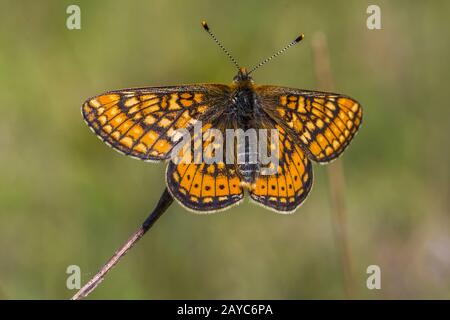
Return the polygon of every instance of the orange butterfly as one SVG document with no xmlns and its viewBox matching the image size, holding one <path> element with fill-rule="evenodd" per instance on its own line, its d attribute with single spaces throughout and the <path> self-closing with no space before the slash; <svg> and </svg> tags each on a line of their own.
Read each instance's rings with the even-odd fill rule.
<svg viewBox="0 0 450 320">
<path fill-rule="evenodd" d="M 273 175 L 260 175 L 260 164 L 219 162 L 213 163 L 184 162 L 176 163 L 170 161 L 167 167 L 166 178 L 167 187 L 174 198 L 183 206 L 197 212 L 213 212 L 225 209 L 244 200 L 244 190 L 248 190 L 252 200 L 279 213 L 291 213 L 305 200 L 312 186 L 313 174 L 311 161 L 326 163 L 335 159 L 344 151 L 361 125 L 362 117 L 362 106 L 350 97 L 338 94 L 264 85 L 255 85 L 250 75 L 256 69 L 303 39 L 303 34 L 274 55 L 259 64 L 249 72 L 245 68 L 241 68 L 211 32 L 207 24 L 203 21 L 203 26 L 239 69 L 231 85 L 215 84 L 200 84 L 176 86 L 138 88 L 113 91 L 88 99 L 82 106 L 82 114 L 88 125 L 100 139 L 123 154 L 146 161 L 169 160 L 178 143 L 173 139 L 179 129 L 193 130 L 196 123 L 202 123 L 202 133 L 211 127 L 224 132 L 229 129 L 274 129 L 278 131 L 277 152 L 278 167 Z M 209 143 L 194 134 L 191 141 L 205 149 Z"/>
</svg>

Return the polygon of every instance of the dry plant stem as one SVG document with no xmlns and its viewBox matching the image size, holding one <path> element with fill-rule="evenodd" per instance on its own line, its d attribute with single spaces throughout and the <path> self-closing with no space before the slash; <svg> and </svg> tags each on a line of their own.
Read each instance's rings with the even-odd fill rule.
<svg viewBox="0 0 450 320">
<path fill-rule="evenodd" d="M 76 293 L 71 299 L 74 300 L 79 300 L 89 295 L 104 279 L 106 275 L 119 261 L 143 236 L 153 225 L 156 221 L 167 209 L 172 203 L 173 199 L 166 187 L 157 205 L 138 230 L 127 240 L 125 244 L 120 247 L 108 261 L 91 280 Z"/>
<path fill-rule="evenodd" d="M 338 247 L 344 279 L 344 284 L 347 297 L 352 299 L 353 295 L 354 285 L 350 249 L 347 234 L 346 208 L 345 207 L 345 178 L 342 164 L 342 160 L 338 159 L 328 166 L 327 171 L 329 183 L 331 202 L 331 207 L 332 221 L 335 238 Z M 313 51 L 316 76 L 318 83 L 322 90 L 333 91 L 333 83 L 326 38 L 323 33 L 316 33 L 313 37 Z"/>
</svg>

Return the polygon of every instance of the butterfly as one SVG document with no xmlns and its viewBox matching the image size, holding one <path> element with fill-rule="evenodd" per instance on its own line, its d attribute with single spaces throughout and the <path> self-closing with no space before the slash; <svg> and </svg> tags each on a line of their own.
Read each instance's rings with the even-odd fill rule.
<svg viewBox="0 0 450 320">
<path fill-rule="evenodd" d="M 82 114 L 86 123 L 99 138 L 114 149 L 128 156 L 146 161 L 169 161 L 166 171 L 166 185 L 172 196 L 184 207 L 198 213 L 208 213 L 227 209 L 241 202 L 246 191 L 254 202 L 279 213 L 292 213 L 304 202 L 311 189 L 313 180 L 312 161 L 326 164 L 341 155 L 355 135 L 362 122 L 362 107 L 357 101 L 345 95 L 276 86 L 255 84 L 250 74 L 256 69 L 303 39 L 303 34 L 271 57 L 263 61 L 250 71 L 240 67 L 211 31 L 207 23 L 202 22 L 204 28 L 238 68 L 238 72 L 230 85 L 220 84 L 200 84 L 126 89 L 107 92 L 88 99 L 82 106 Z M 213 128 L 223 133 L 228 130 L 249 129 L 275 129 L 277 133 L 276 144 L 271 140 L 268 145 L 275 153 L 277 165 L 274 174 L 262 175 L 259 160 L 254 164 L 248 161 L 249 149 L 244 149 L 244 163 L 219 161 L 210 163 L 198 161 L 170 161 L 180 142 L 173 138 L 183 129 L 192 133 L 196 124 L 201 124 L 201 129 L 191 137 L 192 144 L 183 150 L 187 151 L 195 146 L 205 150 L 214 145 L 213 141 L 206 139 L 200 135 Z M 236 149 L 228 151 L 236 158 Z"/>
</svg>

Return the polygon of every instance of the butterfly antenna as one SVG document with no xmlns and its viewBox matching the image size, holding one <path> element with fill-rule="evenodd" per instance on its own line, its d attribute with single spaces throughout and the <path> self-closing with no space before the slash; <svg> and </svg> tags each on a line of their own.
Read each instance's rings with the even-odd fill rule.
<svg viewBox="0 0 450 320">
<path fill-rule="evenodd" d="M 211 31 L 206 21 L 202 21 L 202 26 L 205 30 L 212 38 L 216 43 L 228 57 L 237 68 L 239 71 L 240 67 L 239 64 L 237 62 L 224 46 L 222 44 Z"/>
<path fill-rule="evenodd" d="M 298 43 L 304 39 L 304 35 L 302 32 L 296 39 L 280 50 L 271 56 L 267 58 L 262 61 L 247 73 L 250 74 L 263 65 L 271 60 L 284 52 L 291 47 Z"/>
</svg>

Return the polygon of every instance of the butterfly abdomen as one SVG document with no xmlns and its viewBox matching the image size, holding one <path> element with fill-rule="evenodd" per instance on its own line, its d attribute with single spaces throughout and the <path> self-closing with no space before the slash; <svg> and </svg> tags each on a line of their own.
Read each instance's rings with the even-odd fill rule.
<svg viewBox="0 0 450 320">
<path fill-rule="evenodd" d="M 260 110 L 258 100 L 256 94 L 250 85 L 239 86 L 234 93 L 232 100 L 232 107 L 237 125 L 237 129 L 241 129 L 245 132 L 245 138 L 240 142 L 245 144 L 237 152 L 237 171 L 242 180 L 243 184 L 248 185 L 253 185 L 259 176 L 261 167 L 260 165 L 257 144 L 257 131 L 249 132 L 250 129 L 257 129 L 256 123 Z M 253 139 L 249 137 L 253 135 Z"/>
<path fill-rule="evenodd" d="M 259 176 L 261 167 L 260 166 L 259 158 L 257 150 L 251 146 L 249 143 L 245 143 L 244 152 L 238 153 L 238 161 L 241 159 L 245 160 L 238 163 L 237 168 L 240 176 L 244 184 L 250 185 L 254 184 Z"/>
</svg>

